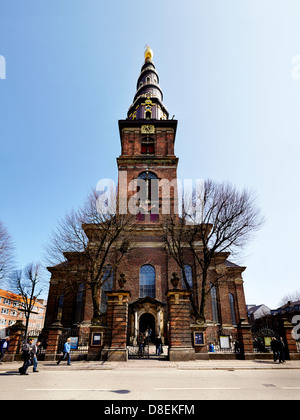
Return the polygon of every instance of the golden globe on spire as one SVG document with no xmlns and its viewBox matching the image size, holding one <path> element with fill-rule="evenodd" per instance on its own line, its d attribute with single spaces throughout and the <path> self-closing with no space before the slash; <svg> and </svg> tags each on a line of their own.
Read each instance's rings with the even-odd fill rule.
<svg viewBox="0 0 300 420">
<path fill-rule="evenodd" d="M 153 53 L 152 49 L 147 45 L 149 44 L 146 44 L 145 57 L 145 61 L 148 60 L 152 60 L 153 58 Z"/>
</svg>

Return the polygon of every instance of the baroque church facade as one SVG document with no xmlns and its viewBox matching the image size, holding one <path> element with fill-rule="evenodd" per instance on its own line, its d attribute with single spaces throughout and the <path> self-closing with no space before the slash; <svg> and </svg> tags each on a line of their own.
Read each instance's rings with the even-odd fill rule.
<svg viewBox="0 0 300 420">
<path fill-rule="evenodd" d="M 54 324 L 65 330 L 76 327 L 80 334 L 88 335 L 89 357 L 105 360 L 127 360 L 130 349 L 138 346 L 140 334 L 151 329 L 153 337 L 160 336 L 168 351 L 169 360 L 190 360 L 209 357 L 209 344 L 230 349 L 237 341 L 245 353 L 253 351 L 251 336 L 248 324 L 242 274 L 245 269 L 228 261 L 229 253 L 221 253 L 216 263 L 210 270 L 211 287 L 206 306 L 205 324 L 198 324 L 191 314 L 189 295 L 193 293 L 196 298 L 200 295 L 200 288 L 201 271 L 192 254 L 188 255 L 184 269 L 190 290 L 185 287 L 177 264 L 169 254 L 164 241 L 160 221 L 162 207 L 158 204 L 145 213 L 141 212 L 137 214 L 136 233 L 139 239 L 139 246 L 131 251 L 118 268 L 119 273 L 113 273 L 102 291 L 102 299 L 103 325 L 92 326 L 91 321 L 93 309 L 90 295 L 84 286 L 85 269 L 74 263 L 76 257 L 69 253 L 66 262 L 57 266 L 48 268 L 51 274 L 45 329 L 50 331 Z M 169 113 L 163 101 L 163 93 L 159 83 L 159 77 L 153 61 L 153 51 L 148 47 L 145 53 L 145 60 L 138 78 L 136 91 L 133 102 L 128 111 L 127 118 L 119 121 L 119 130 L 121 143 L 121 153 L 117 160 L 119 179 L 119 189 L 127 191 L 130 181 L 140 179 L 148 183 L 153 180 L 167 180 L 172 186 L 170 200 L 171 208 L 176 202 L 177 189 L 176 185 L 178 160 L 174 152 L 177 124 L 177 120 L 169 118 Z M 80 285 L 79 289 L 66 295 L 62 290 L 66 279 Z M 117 280 L 122 272 L 127 284 L 122 288 Z M 177 284 L 174 283 L 174 273 L 177 273 Z M 222 282 L 217 280 L 222 271 Z"/>
</svg>

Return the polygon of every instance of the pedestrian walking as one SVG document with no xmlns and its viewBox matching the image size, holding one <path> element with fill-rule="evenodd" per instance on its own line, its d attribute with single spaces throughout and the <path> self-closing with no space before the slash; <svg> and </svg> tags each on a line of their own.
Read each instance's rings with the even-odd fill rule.
<svg viewBox="0 0 300 420">
<path fill-rule="evenodd" d="M 209 352 L 215 352 L 214 344 L 212 343 L 210 343 L 209 346 Z"/>
<path fill-rule="evenodd" d="M 63 352 L 62 356 L 61 356 L 57 362 L 57 365 L 59 365 L 61 361 L 66 359 L 67 357 L 67 365 L 71 365 L 70 353 L 71 349 L 71 340 L 72 339 L 68 338 L 64 345 Z"/>
<path fill-rule="evenodd" d="M 271 349 L 273 353 L 273 359 L 275 363 L 279 357 L 279 349 L 280 347 L 279 340 L 278 340 L 274 337 L 272 337 L 271 342 Z"/>
<path fill-rule="evenodd" d="M 9 343 L 10 337 L 7 336 L 4 341 L 4 343 L 3 341 L 1 345 L 0 360 L 0 364 L 2 364 L 2 361 L 4 357 L 6 352 L 8 351 L 9 347 Z"/>
<path fill-rule="evenodd" d="M 28 375 L 27 370 L 28 368 L 31 364 L 31 356 L 30 351 L 31 353 L 31 347 L 33 343 L 33 340 L 31 339 L 30 338 L 29 342 L 24 341 L 22 348 L 22 358 L 24 362 L 22 367 L 20 368 L 19 369 L 19 373 L 22 375 Z"/>
<path fill-rule="evenodd" d="M 32 344 L 30 352 L 31 359 L 31 363 L 33 366 L 33 372 L 35 373 L 40 372 L 37 369 L 38 364 L 37 355 L 40 344 L 40 343 L 38 340 L 37 342 Z"/>
</svg>

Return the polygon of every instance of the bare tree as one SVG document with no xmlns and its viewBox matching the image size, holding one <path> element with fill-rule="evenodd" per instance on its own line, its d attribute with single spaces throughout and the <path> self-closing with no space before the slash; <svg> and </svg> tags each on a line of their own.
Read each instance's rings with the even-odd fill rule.
<svg viewBox="0 0 300 420">
<path fill-rule="evenodd" d="M 24 270 L 15 270 L 11 275 L 9 281 L 10 290 L 15 293 L 21 296 L 22 300 L 22 306 L 21 310 L 24 310 L 25 320 L 26 318 L 25 331 L 25 339 L 26 341 L 28 330 L 29 321 L 31 314 L 35 312 L 33 309 L 36 301 L 42 292 L 45 286 L 45 282 L 42 273 L 42 268 L 40 264 L 29 263 Z"/>
<path fill-rule="evenodd" d="M 195 316 L 198 322 L 205 322 L 205 314 L 207 295 L 209 290 L 208 279 L 209 268 L 217 263 L 219 257 L 225 252 L 236 254 L 246 245 L 251 238 L 252 234 L 262 226 L 263 220 L 253 194 L 246 190 L 240 192 L 234 187 L 228 183 L 219 183 L 209 180 L 204 182 L 200 196 L 195 195 L 189 201 L 194 204 L 191 208 L 183 204 L 181 218 L 174 216 L 169 216 L 163 224 L 165 238 L 170 254 L 181 268 L 184 282 L 188 286 L 184 273 L 185 257 L 187 250 L 191 251 L 201 270 L 201 284 L 199 310 L 196 306 L 195 300 L 191 298 Z M 184 203 L 189 202 L 185 198 Z M 198 212 L 196 205 L 198 201 Z"/>
<path fill-rule="evenodd" d="M 0 221 L 0 280 L 5 278 L 12 269 L 13 267 L 13 262 L 14 248 L 12 240 L 5 225 Z"/>
<path fill-rule="evenodd" d="M 299 290 L 292 292 L 285 295 L 283 297 L 281 300 L 279 305 L 282 306 L 286 305 L 287 303 L 292 302 L 300 301 L 300 290 Z"/>
<path fill-rule="evenodd" d="M 133 238 L 132 233 L 135 223 L 135 218 L 130 214 L 123 215 L 119 214 L 112 209 L 107 209 L 99 208 L 98 203 L 98 195 L 94 190 L 88 197 L 83 206 L 76 211 L 72 211 L 59 221 L 58 228 L 52 234 L 50 238 L 49 243 L 46 247 L 47 261 L 52 264 L 59 263 L 69 260 L 68 258 L 76 256 L 81 265 L 85 268 L 86 277 L 85 284 L 87 288 L 91 290 L 93 306 L 93 314 L 92 323 L 96 323 L 100 322 L 101 316 L 100 308 L 101 300 L 101 290 L 104 284 L 111 278 L 111 274 L 115 273 L 124 257 L 130 250 L 133 244 Z M 107 266 L 110 267 L 111 272 L 107 273 Z"/>
</svg>

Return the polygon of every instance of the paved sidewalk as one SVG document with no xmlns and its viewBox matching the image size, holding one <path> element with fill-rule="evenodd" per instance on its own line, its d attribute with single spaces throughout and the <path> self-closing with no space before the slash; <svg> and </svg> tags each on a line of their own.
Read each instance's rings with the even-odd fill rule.
<svg viewBox="0 0 300 420">
<path fill-rule="evenodd" d="M 54 362 L 39 362 L 38 367 L 38 371 L 83 370 L 129 370 L 162 369 L 185 370 L 242 370 L 265 369 L 300 369 L 300 361 L 287 361 L 281 364 L 268 360 L 243 361 L 239 360 L 230 361 L 228 360 L 199 361 L 179 362 L 172 362 L 165 360 L 144 359 L 140 360 L 130 360 L 127 362 L 107 362 L 95 361 L 91 362 L 83 361 L 76 361 L 72 362 L 71 366 L 67 366 L 63 361 L 59 366 Z M 22 362 L 3 362 L 0 366 L 0 372 L 6 372 L 17 371 L 22 364 Z M 28 372 L 32 371 L 31 366 Z"/>
</svg>

